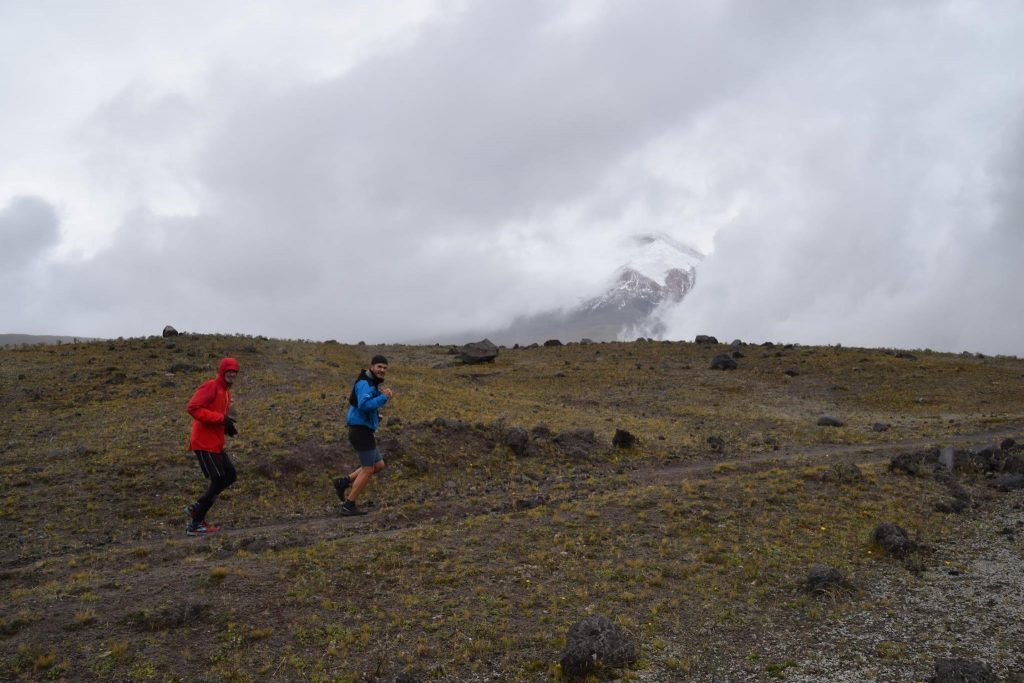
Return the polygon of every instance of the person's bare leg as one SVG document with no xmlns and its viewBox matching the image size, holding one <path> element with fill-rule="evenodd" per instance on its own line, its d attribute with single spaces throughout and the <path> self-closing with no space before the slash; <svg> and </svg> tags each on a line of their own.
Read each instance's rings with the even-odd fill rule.
<svg viewBox="0 0 1024 683">
<path fill-rule="evenodd" d="M 352 486 L 346 500 L 355 502 L 370 480 L 371 476 L 384 469 L 386 463 L 382 460 L 376 463 L 371 467 L 361 467 L 357 472 L 353 473 L 355 475 L 352 481 Z"/>
</svg>

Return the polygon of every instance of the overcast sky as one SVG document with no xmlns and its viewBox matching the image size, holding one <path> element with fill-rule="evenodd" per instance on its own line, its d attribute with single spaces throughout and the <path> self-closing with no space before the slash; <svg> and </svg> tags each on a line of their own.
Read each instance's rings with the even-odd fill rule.
<svg viewBox="0 0 1024 683">
<path fill-rule="evenodd" d="M 529 1 L 276 2 L 0 0 L 0 332 L 112 337 L 158 334 L 165 324 L 196 332 L 237 332 L 278 337 L 388 342 L 501 326 L 517 315 L 571 305 L 602 290 L 618 265 L 625 239 L 639 232 L 661 231 L 708 254 L 697 274 L 697 287 L 670 318 L 667 338 L 690 339 L 699 332 L 723 338 L 1024 354 L 1024 5 L 1017 0 L 784 1 Z"/>
</svg>

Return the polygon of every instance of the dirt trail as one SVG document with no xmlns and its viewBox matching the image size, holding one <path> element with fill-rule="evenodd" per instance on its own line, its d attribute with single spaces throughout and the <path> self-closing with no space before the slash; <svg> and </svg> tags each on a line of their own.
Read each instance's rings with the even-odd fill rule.
<svg viewBox="0 0 1024 683">
<path fill-rule="evenodd" d="M 466 518 L 498 511 L 505 512 L 540 505 L 553 505 L 610 490 L 622 483 L 606 477 L 601 483 L 559 497 L 539 496 L 527 501 L 508 501 L 515 496 L 497 496 L 491 502 L 501 501 L 500 506 L 460 505 L 458 494 L 453 494 L 440 510 L 419 511 L 415 518 L 383 506 L 362 517 L 346 518 L 337 513 L 312 517 L 300 517 L 270 524 L 225 529 L 210 539 L 189 539 L 176 549 L 178 554 L 195 552 L 209 541 L 217 542 L 220 550 L 246 549 L 250 550 L 281 549 L 360 535 L 393 533 L 456 518 Z M 1004 438 L 1024 436 L 1024 425 L 1012 425 L 953 437 L 908 439 L 878 444 L 819 445 L 731 457 L 727 453 L 713 459 L 690 460 L 661 466 L 643 465 L 624 473 L 635 484 L 659 485 L 678 481 L 687 477 L 703 475 L 730 476 L 763 468 L 807 466 L 844 462 L 869 463 L 884 461 L 898 454 L 936 447 L 940 444 L 965 449 L 996 444 Z M 142 548 L 157 549 L 165 546 L 166 536 L 155 538 L 120 542 L 116 540 L 48 554 L 44 553 L 0 562 L 0 570 L 12 575 L 32 571 L 40 561 L 65 560 L 97 551 L 124 552 Z"/>
<path fill-rule="evenodd" d="M 912 452 L 939 446 L 951 445 L 958 449 L 968 449 L 997 444 L 1005 438 L 1020 438 L 1024 431 L 1024 425 L 1012 425 L 951 437 L 936 437 L 909 439 L 873 444 L 827 444 L 796 448 L 787 448 L 767 453 L 750 454 L 737 457 L 726 457 L 708 460 L 673 463 L 660 468 L 649 468 L 634 475 L 637 481 L 647 483 L 670 481 L 685 476 L 710 472 L 721 466 L 730 467 L 730 471 L 745 470 L 766 466 L 804 466 L 848 462 L 865 463 L 883 461 L 901 453 Z"/>
</svg>

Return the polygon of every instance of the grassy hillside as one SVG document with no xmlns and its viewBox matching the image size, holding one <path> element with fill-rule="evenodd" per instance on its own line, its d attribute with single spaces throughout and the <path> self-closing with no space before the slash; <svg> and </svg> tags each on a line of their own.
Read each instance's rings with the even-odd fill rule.
<svg viewBox="0 0 1024 683">
<path fill-rule="evenodd" d="M 9 334 L 0 334 L 0 347 L 11 347 L 29 345 L 42 345 L 72 343 L 99 341 L 97 339 L 91 338 L 67 336 L 43 335 Z"/>
<path fill-rule="evenodd" d="M 817 652 L 800 634 L 857 609 L 871 610 L 862 588 L 881 576 L 912 582 L 914 574 L 870 549 L 870 532 L 879 521 L 895 521 L 927 544 L 954 535 L 973 539 L 972 523 L 1021 498 L 989 495 L 981 477 L 964 482 L 975 493 L 975 513 L 965 518 L 934 510 L 947 485 L 931 476 L 910 477 L 885 468 L 892 453 L 951 444 L 966 447 L 1024 434 L 1024 361 L 1012 358 L 824 347 L 744 346 L 735 372 L 707 369 L 724 346 L 647 342 L 503 350 L 494 365 L 453 365 L 445 347 L 361 346 L 220 336 L 182 336 L 2 350 L 0 354 L 0 470 L 6 485 L 0 498 L 0 678 L 85 680 L 390 680 L 401 671 L 422 680 L 556 680 L 566 628 L 588 614 L 608 614 L 638 641 L 641 660 L 622 676 L 634 680 L 767 680 L 791 675 Z M 240 435 L 228 444 L 241 476 L 209 515 L 225 532 L 209 539 L 185 538 L 183 508 L 204 484 L 186 443 L 191 422 L 184 405 L 225 354 L 238 358 L 243 371 L 233 394 Z M 390 467 L 366 491 L 374 512 L 360 519 L 340 518 L 330 479 L 356 465 L 342 427 L 343 404 L 355 375 L 375 351 L 388 355 L 396 400 L 388 407 L 378 441 Z M 850 595 L 821 602 L 796 588 L 814 562 L 835 565 L 860 581 Z M 919 672 L 944 645 L 940 640 L 881 657 L 879 664 Z M 836 460 L 860 462 L 865 479 L 851 484 L 829 475 Z M 511 429 L 530 431 L 528 452 L 517 456 L 506 443 Z M 633 449 L 611 447 L 617 428 L 640 437 Z M 844 427 L 818 427 L 821 415 L 836 416 Z M 781 633 L 773 645 L 758 635 Z"/>
</svg>

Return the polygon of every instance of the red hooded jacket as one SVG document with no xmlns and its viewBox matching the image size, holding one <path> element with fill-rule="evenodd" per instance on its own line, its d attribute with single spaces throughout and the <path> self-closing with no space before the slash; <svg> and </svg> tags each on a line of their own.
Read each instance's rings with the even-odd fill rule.
<svg viewBox="0 0 1024 683">
<path fill-rule="evenodd" d="M 213 452 L 223 452 L 225 439 L 224 420 L 230 409 L 231 397 L 229 387 L 224 377 L 225 373 L 232 370 L 237 372 L 240 368 L 236 359 L 228 357 L 221 360 L 217 378 L 206 382 L 199 387 L 188 404 L 187 410 L 194 419 L 191 434 L 189 449 Z"/>
</svg>

